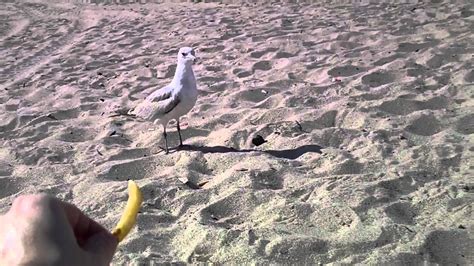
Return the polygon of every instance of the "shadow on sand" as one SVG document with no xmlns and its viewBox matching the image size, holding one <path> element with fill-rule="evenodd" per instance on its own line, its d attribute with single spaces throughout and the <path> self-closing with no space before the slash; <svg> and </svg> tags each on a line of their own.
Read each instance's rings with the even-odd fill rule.
<svg viewBox="0 0 474 266">
<path fill-rule="evenodd" d="M 294 149 L 280 150 L 263 150 L 245 149 L 241 150 L 223 146 L 213 146 L 209 147 L 205 146 L 184 145 L 175 149 L 177 150 L 199 151 L 203 153 L 231 153 L 254 152 L 261 152 L 269 154 L 275 157 L 281 158 L 292 159 L 296 159 L 304 154 L 309 152 L 322 154 L 321 150 L 323 147 L 316 145 L 305 145 Z"/>
</svg>

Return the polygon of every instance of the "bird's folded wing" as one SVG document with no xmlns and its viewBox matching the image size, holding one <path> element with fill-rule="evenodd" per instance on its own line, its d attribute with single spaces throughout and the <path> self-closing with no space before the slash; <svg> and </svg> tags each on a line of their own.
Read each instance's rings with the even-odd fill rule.
<svg viewBox="0 0 474 266">
<path fill-rule="evenodd" d="M 180 98 L 176 95 L 172 95 L 170 98 L 157 102 L 150 101 L 146 99 L 141 103 L 135 107 L 132 113 L 139 117 L 143 118 L 148 120 L 157 119 L 166 114 L 172 111 L 180 102 Z"/>
<path fill-rule="evenodd" d="M 155 91 L 148 96 L 147 95 L 146 100 L 153 102 L 158 102 L 169 99 L 171 97 L 172 97 L 173 92 L 173 88 L 169 85 Z"/>
</svg>

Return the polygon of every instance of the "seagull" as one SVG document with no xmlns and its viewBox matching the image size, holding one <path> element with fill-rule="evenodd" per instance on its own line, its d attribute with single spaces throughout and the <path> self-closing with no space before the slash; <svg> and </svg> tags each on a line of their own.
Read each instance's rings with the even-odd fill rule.
<svg viewBox="0 0 474 266">
<path fill-rule="evenodd" d="M 163 127 L 163 134 L 165 142 L 165 151 L 168 155 L 168 145 L 166 129 L 168 122 L 172 119 L 177 120 L 177 130 L 179 135 L 180 147 L 183 145 L 180 128 L 179 118 L 189 112 L 194 106 L 197 100 L 198 95 L 196 78 L 193 71 L 192 66 L 196 59 L 195 50 L 190 47 L 181 47 L 178 53 L 177 60 L 177 65 L 174 76 L 171 82 L 166 86 L 153 92 L 134 108 L 129 111 L 129 114 L 147 120 L 154 121 L 154 124 L 162 123 Z"/>
</svg>

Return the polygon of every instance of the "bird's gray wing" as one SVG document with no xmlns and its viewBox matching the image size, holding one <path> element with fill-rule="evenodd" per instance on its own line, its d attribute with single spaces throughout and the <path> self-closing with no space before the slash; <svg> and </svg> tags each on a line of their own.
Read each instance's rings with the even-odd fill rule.
<svg viewBox="0 0 474 266">
<path fill-rule="evenodd" d="M 155 91 L 149 95 L 141 102 L 137 105 L 129 110 L 128 113 L 130 115 L 134 115 L 146 119 L 150 119 L 153 114 L 155 107 L 152 103 L 154 102 L 159 103 L 167 100 L 171 98 L 173 94 L 173 87 L 169 85 Z"/>
<path fill-rule="evenodd" d="M 153 120 L 158 119 L 164 115 L 172 111 L 181 101 L 180 97 L 176 94 L 172 94 L 169 98 L 159 101 L 151 101 L 146 99 L 138 105 L 136 107 L 132 112 L 138 117 L 149 120 Z"/>
<path fill-rule="evenodd" d="M 159 102 L 168 99 L 172 96 L 173 92 L 173 87 L 172 87 L 169 85 L 155 91 L 145 98 L 147 100 L 153 102 Z"/>
<path fill-rule="evenodd" d="M 181 100 L 179 96 L 180 95 L 176 95 L 176 96 L 169 99 L 169 101 L 166 101 L 166 103 L 163 102 L 162 109 L 165 115 L 166 114 L 170 112 L 174 110 L 173 109 L 181 102 Z"/>
</svg>

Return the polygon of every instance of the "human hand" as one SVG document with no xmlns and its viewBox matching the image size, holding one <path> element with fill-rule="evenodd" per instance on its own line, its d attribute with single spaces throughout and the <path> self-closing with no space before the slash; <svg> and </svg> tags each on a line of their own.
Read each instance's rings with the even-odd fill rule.
<svg viewBox="0 0 474 266">
<path fill-rule="evenodd" d="M 9 211 L 4 215 L 0 217 L 0 265 L 109 265 L 118 244 L 118 240 L 99 224 L 88 217 L 73 205 L 44 194 L 21 196 L 15 199 Z"/>
</svg>

